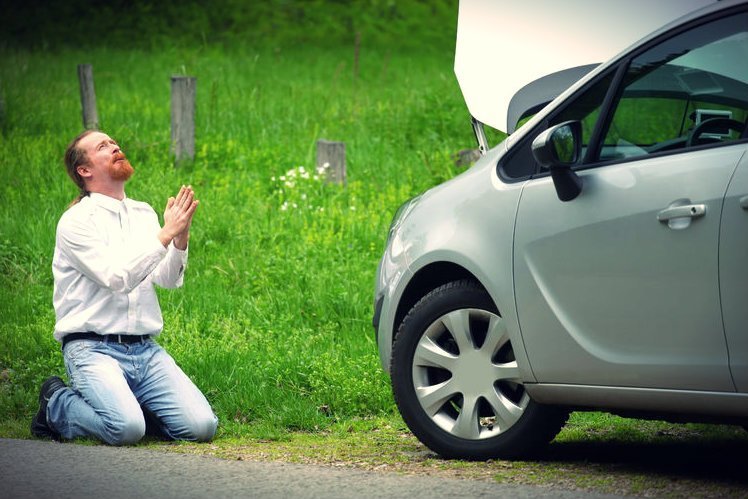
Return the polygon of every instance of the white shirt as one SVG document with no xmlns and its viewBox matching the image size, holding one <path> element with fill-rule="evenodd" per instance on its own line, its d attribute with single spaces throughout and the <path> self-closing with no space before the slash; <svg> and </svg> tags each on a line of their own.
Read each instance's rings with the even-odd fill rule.
<svg viewBox="0 0 748 499">
<path fill-rule="evenodd" d="M 114 334 L 157 335 L 162 331 L 163 322 L 154 284 L 167 288 L 182 286 L 188 251 L 180 251 L 171 244 L 167 251 L 157 237 L 160 227 L 156 212 L 147 204 L 126 198 L 122 201 L 97 193 L 92 193 L 63 213 L 57 227 L 55 251 L 53 259 L 54 291 L 53 301 L 56 315 L 55 338 L 59 341 L 70 332 L 93 332 L 101 334 Z"/>
</svg>

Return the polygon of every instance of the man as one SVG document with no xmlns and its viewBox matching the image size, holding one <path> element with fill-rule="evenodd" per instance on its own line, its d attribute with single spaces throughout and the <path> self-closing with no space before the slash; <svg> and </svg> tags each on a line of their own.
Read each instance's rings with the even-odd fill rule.
<svg viewBox="0 0 748 499">
<path fill-rule="evenodd" d="M 70 388 L 58 377 L 48 378 L 41 386 L 39 411 L 32 421 L 32 433 L 39 437 L 71 439 L 84 436 L 94 437 L 114 446 L 138 442 L 146 432 L 146 420 L 155 422 L 162 435 L 174 439 L 208 441 L 214 436 L 217 420 L 204 396 L 153 338 L 161 332 L 163 324 L 154 284 L 168 288 L 181 287 L 187 256 L 190 226 L 198 204 L 191 187 L 182 186 L 177 196 L 167 199 L 162 228 L 154 211 L 148 204 L 126 198 L 124 187 L 134 170 L 116 142 L 99 131 L 86 131 L 75 138 L 66 151 L 65 160 L 68 174 L 82 192 L 58 222 L 53 264 L 56 323 L 54 337 L 61 342 Z"/>
</svg>

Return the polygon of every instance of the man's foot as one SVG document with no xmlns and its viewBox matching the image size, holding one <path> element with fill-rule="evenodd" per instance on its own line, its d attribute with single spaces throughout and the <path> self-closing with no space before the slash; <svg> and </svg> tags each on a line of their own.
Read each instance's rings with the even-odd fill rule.
<svg viewBox="0 0 748 499">
<path fill-rule="evenodd" d="M 48 403 L 52 395 L 59 390 L 65 388 L 66 386 L 62 379 L 56 375 L 48 378 L 42 383 L 39 398 L 39 410 L 32 420 L 31 431 L 34 436 L 41 438 L 49 438 L 57 440 L 61 438 L 60 434 L 52 429 L 48 424 L 46 414 Z"/>
</svg>

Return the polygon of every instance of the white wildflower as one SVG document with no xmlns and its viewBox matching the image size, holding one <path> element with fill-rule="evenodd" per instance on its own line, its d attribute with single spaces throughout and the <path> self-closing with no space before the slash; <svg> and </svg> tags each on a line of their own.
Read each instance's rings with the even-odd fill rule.
<svg viewBox="0 0 748 499">
<path fill-rule="evenodd" d="M 323 165 L 316 167 L 316 171 L 318 175 L 325 176 L 326 172 L 330 167 L 330 163 L 326 161 Z"/>
</svg>

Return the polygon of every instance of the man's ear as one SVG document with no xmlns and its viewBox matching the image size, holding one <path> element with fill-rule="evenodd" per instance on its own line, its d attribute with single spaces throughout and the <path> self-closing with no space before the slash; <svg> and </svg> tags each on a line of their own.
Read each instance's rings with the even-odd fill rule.
<svg viewBox="0 0 748 499">
<path fill-rule="evenodd" d="M 81 165 L 76 168 L 77 173 L 80 177 L 85 178 L 89 178 L 93 175 L 88 165 Z"/>
</svg>

